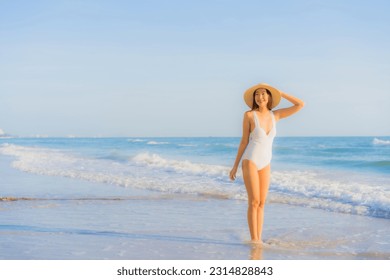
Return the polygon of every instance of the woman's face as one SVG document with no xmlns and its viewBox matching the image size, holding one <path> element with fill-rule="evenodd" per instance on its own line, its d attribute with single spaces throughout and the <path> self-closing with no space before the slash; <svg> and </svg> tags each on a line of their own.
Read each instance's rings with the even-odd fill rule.
<svg viewBox="0 0 390 280">
<path fill-rule="evenodd" d="M 255 95 L 255 100 L 257 104 L 257 105 L 261 106 L 262 105 L 267 105 L 269 98 L 268 94 L 267 93 L 266 89 L 262 88 L 260 88 L 256 90 Z"/>
</svg>

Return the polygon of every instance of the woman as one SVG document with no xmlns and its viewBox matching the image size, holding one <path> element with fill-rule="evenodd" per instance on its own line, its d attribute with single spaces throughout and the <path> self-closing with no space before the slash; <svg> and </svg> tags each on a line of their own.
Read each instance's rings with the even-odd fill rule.
<svg viewBox="0 0 390 280">
<path fill-rule="evenodd" d="M 304 106 L 304 102 L 297 98 L 287 94 L 267 84 L 262 83 L 249 88 L 244 94 L 245 103 L 252 109 L 244 113 L 243 128 L 243 133 L 234 165 L 230 173 L 230 180 L 235 180 L 239 163 L 242 157 L 242 169 L 244 182 L 248 196 L 248 207 L 247 218 L 252 242 L 261 244 L 262 240 L 262 232 L 264 213 L 264 206 L 268 191 L 270 180 L 270 163 L 272 155 L 272 146 L 273 140 L 276 134 L 276 122 L 297 113 Z M 279 104 L 281 98 L 284 98 L 294 105 L 287 108 L 271 111 L 275 107 Z"/>
</svg>

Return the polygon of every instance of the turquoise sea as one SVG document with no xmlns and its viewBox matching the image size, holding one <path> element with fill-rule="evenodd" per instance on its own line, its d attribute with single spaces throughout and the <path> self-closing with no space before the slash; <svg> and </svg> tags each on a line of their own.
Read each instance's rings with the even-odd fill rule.
<svg viewBox="0 0 390 280">
<path fill-rule="evenodd" d="M 237 180 L 232 183 L 227 177 L 235 158 L 240 138 L 218 137 L 208 138 L 6 138 L 0 139 L 0 159 L 8 158 L 13 169 L 44 176 L 73 178 L 79 180 L 153 191 L 168 194 L 187 194 L 233 200 L 246 200 L 246 193 L 240 173 Z M 272 180 L 270 189 L 269 202 L 273 202 L 312 208 L 323 209 L 329 211 L 390 219 L 390 137 L 276 137 L 274 143 L 272 165 Z M 1 197 L 24 195 L 29 192 L 17 194 L 10 188 L 3 188 Z M 49 191 L 44 194 L 48 197 L 57 195 Z"/>
</svg>

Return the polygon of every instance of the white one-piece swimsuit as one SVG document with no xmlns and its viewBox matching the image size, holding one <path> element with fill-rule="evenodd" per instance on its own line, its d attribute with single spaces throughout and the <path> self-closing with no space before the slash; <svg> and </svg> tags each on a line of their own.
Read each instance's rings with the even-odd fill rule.
<svg viewBox="0 0 390 280">
<path fill-rule="evenodd" d="M 276 124 L 273 112 L 271 110 L 271 114 L 272 124 L 273 124 L 272 128 L 268 134 L 266 134 L 265 130 L 261 127 L 255 111 L 252 111 L 254 118 L 255 126 L 254 130 L 250 133 L 249 142 L 243 155 L 242 160 L 247 159 L 252 161 L 256 165 L 258 170 L 260 170 L 267 166 L 271 162 L 272 154 L 272 150 L 273 140 L 276 134 Z"/>
</svg>

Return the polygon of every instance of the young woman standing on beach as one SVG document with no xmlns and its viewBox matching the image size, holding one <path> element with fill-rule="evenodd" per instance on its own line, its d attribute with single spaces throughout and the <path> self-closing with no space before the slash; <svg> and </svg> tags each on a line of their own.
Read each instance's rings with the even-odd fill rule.
<svg viewBox="0 0 390 280">
<path fill-rule="evenodd" d="M 266 199 L 270 182 L 270 163 L 272 156 L 272 146 L 273 140 L 276 134 L 276 122 L 297 113 L 304 105 L 303 101 L 293 96 L 287 94 L 267 84 L 262 83 L 249 88 L 244 94 L 245 103 L 252 109 L 244 114 L 242 139 L 241 140 L 234 165 L 229 175 L 231 180 L 235 180 L 238 167 L 242 158 L 242 169 L 244 182 L 248 196 L 248 207 L 247 218 L 252 242 L 261 244 L 262 240 L 262 231 L 264 215 L 264 206 Z M 279 104 L 281 98 L 284 98 L 293 104 L 293 106 L 273 111 L 271 110 Z"/>
</svg>

